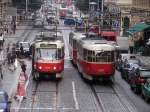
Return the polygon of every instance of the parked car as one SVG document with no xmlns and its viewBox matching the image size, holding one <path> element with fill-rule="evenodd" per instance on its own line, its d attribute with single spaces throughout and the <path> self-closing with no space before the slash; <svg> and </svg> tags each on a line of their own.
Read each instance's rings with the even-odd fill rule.
<svg viewBox="0 0 150 112">
<path fill-rule="evenodd" d="M 141 61 L 137 58 L 135 54 L 120 54 L 118 57 L 118 59 L 116 63 L 118 63 L 116 65 L 116 69 L 119 71 L 121 71 L 122 68 L 124 63 L 125 63 L 126 60 L 128 62 L 126 63 L 131 63 L 141 65 Z"/>
<path fill-rule="evenodd" d="M 24 54 L 25 56 L 29 56 L 31 54 L 30 47 L 30 43 L 28 42 L 18 42 L 16 46 L 16 52 L 18 56 L 19 56 L 21 52 L 20 48 L 22 44 L 24 50 Z"/>
<path fill-rule="evenodd" d="M 145 84 L 146 81 L 149 77 L 150 79 L 150 68 L 146 67 L 138 67 L 140 68 L 136 68 L 138 69 L 134 71 L 136 71 L 132 76 L 130 80 L 130 86 L 133 91 L 134 89 L 134 92 L 139 93 L 137 92 L 141 92 L 141 88 L 143 84 Z"/>
<path fill-rule="evenodd" d="M 133 63 L 124 62 L 122 65 L 121 72 L 120 70 L 121 74 L 121 77 L 127 81 L 128 81 L 128 78 L 129 74 L 131 71 L 133 67 Z"/>
<path fill-rule="evenodd" d="M 150 101 L 150 79 L 147 79 L 145 84 L 143 84 L 141 90 L 142 88 L 141 93 L 144 99 L 148 102 Z"/>
<path fill-rule="evenodd" d="M 34 23 L 34 27 L 37 28 L 42 28 L 43 26 L 43 20 L 41 19 L 36 19 Z"/>
<path fill-rule="evenodd" d="M 9 99 L 8 94 L 4 91 L 0 91 L 0 112 L 10 112 L 10 105 L 11 101 L 9 101 Z"/>
</svg>

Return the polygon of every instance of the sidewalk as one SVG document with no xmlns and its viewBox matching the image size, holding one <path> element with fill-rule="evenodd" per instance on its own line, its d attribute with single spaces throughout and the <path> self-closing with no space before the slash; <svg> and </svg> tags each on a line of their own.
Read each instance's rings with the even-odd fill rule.
<svg viewBox="0 0 150 112">
<path fill-rule="evenodd" d="M 3 67 L 3 73 L 4 77 L 3 80 L 0 81 L 0 90 L 3 90 L 7 92 L 10 98 L 11 98 L 13 93 L 15 90 L 16 85 L 18 81 L 18 77 L 21 71 L 21 69 L 19 64 L 18 62 L 18 66 L 16 70 L 14 71 L 12 71 L 10 70 L 8 65 L 6 63 Z M 12 35 L 8 34 L 6 35 L 4 45 L 4 57 L 6 60 L 6 50 L 8 43 L 13 44 L 11 43 L 16 43 L 18 39 L 19 40 L 23 40 L 24 35 L 23 37 L 23 35 L 28 31 L 22 30 L 18 30 L 20 29 L 24 29 L 28 26 L 23 26 L 19 25 L 21 26 L 17 26 L 16 34 L 10 34 Z M 28 61 L 27 63 L 29 63 Z M 29 67 L 28 69 L 30 69 Z M 26 64 L 26 61 L 25 62 Z"/>
</svg>

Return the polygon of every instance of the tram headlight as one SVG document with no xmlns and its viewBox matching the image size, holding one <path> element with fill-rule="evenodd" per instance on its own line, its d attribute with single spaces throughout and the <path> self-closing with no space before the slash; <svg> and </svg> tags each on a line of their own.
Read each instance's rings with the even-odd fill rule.
<svg viewBox="0 0 150 112">
<path fill-rule="evenodd" d="M 54 70 L 56 70 L 56 67 L 53 67 Z"/>
<path fill-rule="evenodd" d="M 42 66 L 39 66 L 40 71 L 42 68 Z"/>
</svg>

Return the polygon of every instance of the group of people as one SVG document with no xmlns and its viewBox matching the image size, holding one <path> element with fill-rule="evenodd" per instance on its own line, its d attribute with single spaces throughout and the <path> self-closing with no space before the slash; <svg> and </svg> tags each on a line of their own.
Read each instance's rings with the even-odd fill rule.
<svg viewBox="0 0 150 112">
<path fill-rule="evenodd" d="M 15 70 L 17 66 L 15 65 L 16 57 L 17 57 L 16 54 L 16 44 L 11 44 L 13 45 L 8 44 L 7 49 L 7 59 L 8 65 L 14 65 L 14 70 Z"/>
</svg>

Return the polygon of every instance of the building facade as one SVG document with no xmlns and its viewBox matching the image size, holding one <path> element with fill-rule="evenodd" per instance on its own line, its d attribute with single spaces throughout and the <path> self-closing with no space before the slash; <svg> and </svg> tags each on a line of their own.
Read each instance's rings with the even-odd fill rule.
<svg viewBox="0 0 150 112">
<path fill-rule="evenodd" d="M 150 0 L 133 0 L 133 7 L 137 9 L 146 10 L 150 10 Z"/>
<path fill-rule="evenodd" d="M 3 25 L 7 23 L 8 17 L 7 10 L 10 4 L 11 4 L 11 0 L 0 0 L 0 25 L 2 29 Z"/>
</svg>

